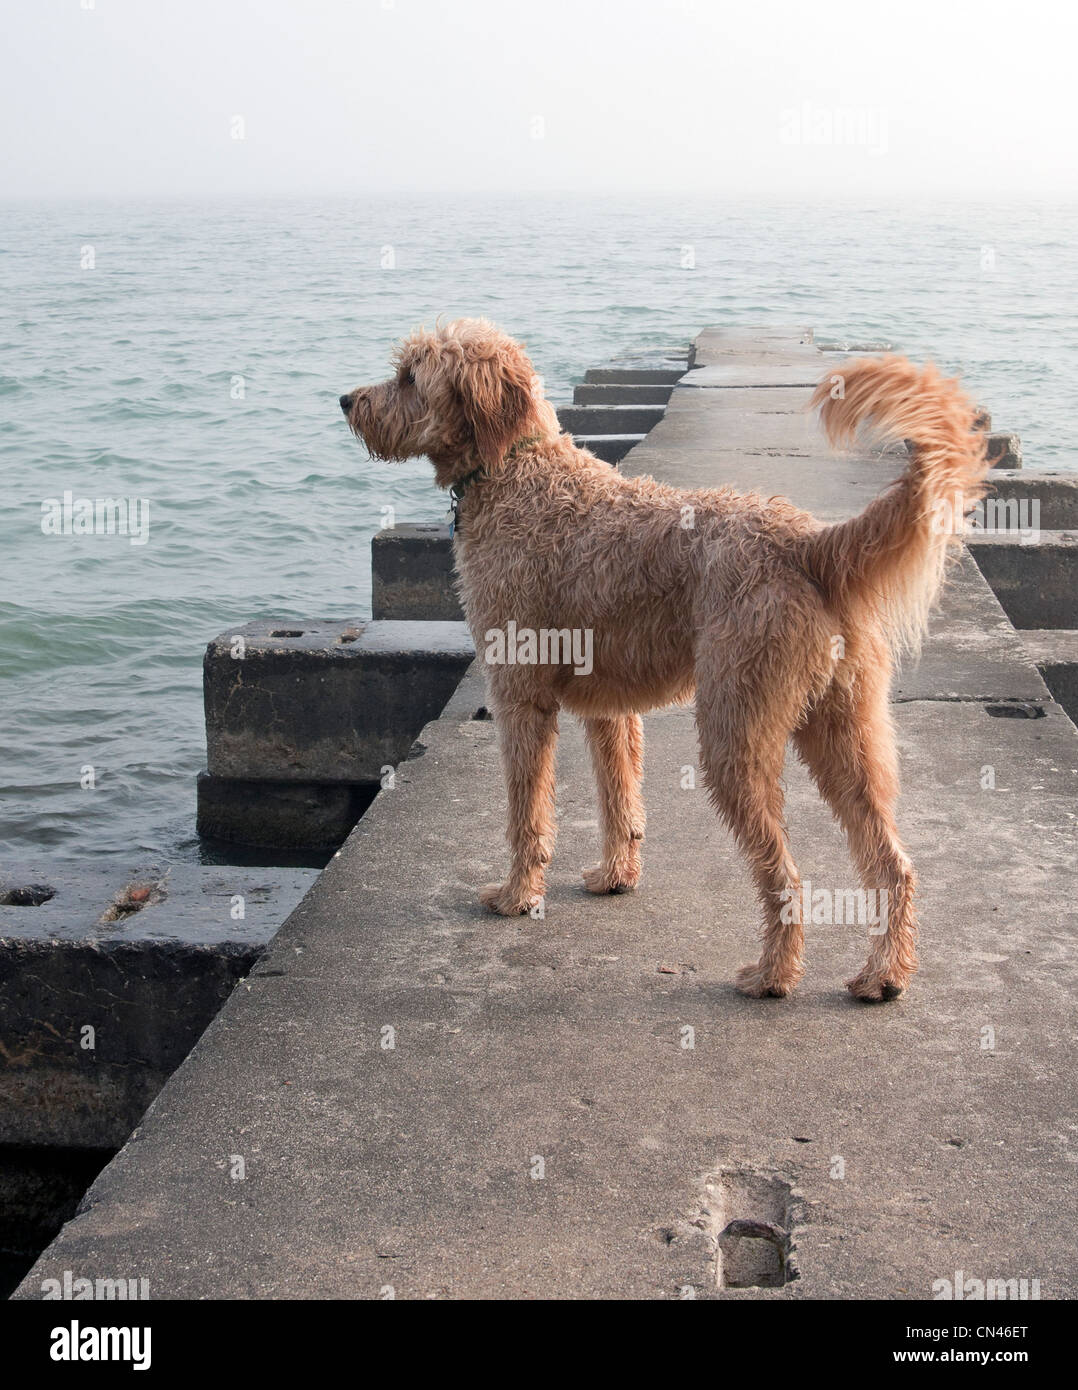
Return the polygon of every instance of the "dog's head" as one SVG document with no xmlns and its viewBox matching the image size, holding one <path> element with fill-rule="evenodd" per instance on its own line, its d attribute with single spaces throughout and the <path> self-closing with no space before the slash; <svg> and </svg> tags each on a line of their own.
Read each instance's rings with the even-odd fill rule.
<svg viewBox="0 0 1078 1390">
<path fill-rule="evenodd" d="M 438 326 L 432 333 L 421 329 L 399 344 L 393 353 L 395 375 L 379 385 L 358 388 L 339 399 L 350 426 L 375 458 L 398 461 L 425 454 L 434 463 L 437 484 L 445 488 L 480 467 L 494 472 L 512 443 L 531 434 L 558 434 L 556 415 L 541 394 L 537 376 L 522 347 L 486 321 L 463 319 Z"/>
</svg>

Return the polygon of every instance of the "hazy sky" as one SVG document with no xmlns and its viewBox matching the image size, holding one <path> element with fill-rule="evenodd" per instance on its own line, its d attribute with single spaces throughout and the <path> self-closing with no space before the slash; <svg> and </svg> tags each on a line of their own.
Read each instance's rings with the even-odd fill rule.
<svg viewBox="0 0 1078 1390">
<path fill-rule="evenodd" d="M 1064 1 L 796 0 L 291 0 L 0 0 L 4 39 L 0 68 L 0 196 L 435 191 L 647 191 L 780 197 L 941 196 L 1074 198 L 1078 193 L 1078 119 L 1075 108 L 1076 7 Z"/>
</svg>

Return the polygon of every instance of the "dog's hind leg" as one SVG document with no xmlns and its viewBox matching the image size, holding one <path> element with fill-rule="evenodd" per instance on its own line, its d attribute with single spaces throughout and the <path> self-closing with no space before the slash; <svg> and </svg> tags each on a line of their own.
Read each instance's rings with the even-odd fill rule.
<svg viewBox="0 0 1078 1390">
<path fill-rule="evenodd" d="M 538 907 L 544 892 L 544 867 L 552 859 L 554 841 L 555 753 L 558 729 L 556 705 L 548 709 L 529 702 L 491 700 L 498 733 L 508 799 L 508 837 L 512 856 L 510 874 L 505 883 L 485 885 L 479 896 L 483 905 L 502 915 L 519 915 Z"/>
<path fill-rule="evenodd" d="M 794 721 L 793 703 L 781 689 L 769 699 L 767 675 L 710 679 L 705 665 L 697 674 L 697 714 L 704 779 L 714 804 L 732 831 L 749 863 L 764 912 L 763 947 L 759 962 L 742 968 L 735 979 L 739 991 L 752 997 L 785 996 L 795 988 L 802 975 L 803 934 L 800 878 L 787 842 L 781 780 L 787 735 Z"/>
<path fill-rule="evenodd" d="M 601 864 L 583 872 L 585 887 L 595 894 L 617 893 L 636 888 L 641 872 L 641 843 L 644 836 L 645 814 L 640 792 L 643 769 L 643 731 L 640 716 L 589 717 L 583 722 L 598 785 L 600 817 L 603 844 Z"/>
<path fill-rule="evenodd" d="M 862 668 L 856 695 L 835 691 L 829 693 L 794 737 L 797 750 L 847 835 L 851 853 L 878 918 L 870 928 L 871 948 L 865 967 L 847 986 L 855 997 L 871 1002 L 893 998 L 906 988 L 916 968 L 915 874 L 895 828 L 894 811 L 898 793 L 897 755 L 887 698 L 888 666 L 885 654 L 878 654 Z"/>
</svg>

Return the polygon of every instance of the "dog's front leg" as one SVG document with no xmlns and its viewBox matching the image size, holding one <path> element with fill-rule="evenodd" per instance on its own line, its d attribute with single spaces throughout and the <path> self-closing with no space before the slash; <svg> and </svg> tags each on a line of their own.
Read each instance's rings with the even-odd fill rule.
<svg viewBox="0 0 1078 1390">
<path fill-rule="evenodd" d="M 479 896 L 483 905 L 502 915 L 516 915 L 531 911 L 540 904 L 545 888 L 544 867 L 552 858 L 554 841 L 555 753 L 558 729 L 556 705 L 548 709 L 526 702 L 492 700 L 508 797 L 508 837 L 512 859 L 510 873 L 505 883 L 485 885 Z"/>
<path fill-rule="evenodd" d="M 603 841 L 602 863 L 582 873 L 586 888 L 596 894 L 620 893 L 636 888 L 641 872 L 641 844 L 644 836 L 645 816 L 640 790 L 643 768 L 643 731 L 640 716 L 631 715 L 585 719 L 585 729 L 598 785 L 600 816 Z"/>
</svg>

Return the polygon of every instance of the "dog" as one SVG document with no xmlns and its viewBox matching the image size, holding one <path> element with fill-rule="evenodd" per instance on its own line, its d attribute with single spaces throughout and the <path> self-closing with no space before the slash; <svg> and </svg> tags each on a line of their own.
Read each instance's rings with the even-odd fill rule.
<svg viewBox="0 0 1078 1390">
<path fill-rule="evenodd" d="M 717 489 L 681 490 L 647 477 L 624 477 L 562 433 L 523 347 L 485 320 L 463 319 L 414 333 L 396 347 L 392 377 L 339 398 L 350 427 L 376 459 L 398 461 L 425 455 L 456 506 L 455 559 L 465 615 L 480 653 L 501 633 L 589 633 L 591 664 L 511 659 L 487 663 L 488 698 L 498 733 L 508 799 L 509 877 L 481 889 L 481 903 L 500 915 L 526 914 L 541 898 L 554 844 L 555 745 L 561 708 L 582 718 L 599 791 L 602 860 L 584 873 L 585 888 L 595 894 L 621 893 L 639 884 L 644 833 L 642 712 L 694 699 L 701 762 L 708 795 L 748 860 L 763 910 L 762 954 L 737 974 L 736 985 L 748 997 L 787 996 L 803 975 L 801 884 L 785 833 L 781 777 L 789 738 L 842 827 L 864 886 L 887 903 L 885 931 L 877 924 L 866 965 L 846 986 L 861 1001 L 892 999 L 906 989 L 916 968 L 915 873 L 895 827 L 898 770 L 888 691 L 897 657 L 918 648 L 962 522 L 941 524 L 941 510 L 959 494 L 970 507 L 984 494 L 985 435 L 974 430 L 975 407 L 955 382 L 894 355 L 842 364 L 839 390 L 828 375 L 811 400 L 833 445 L 849 444 L 863 423 L 910 446 L 905 474 L 854 519 L 827 526 L 785 499 Z"/>
</svg>

